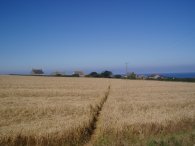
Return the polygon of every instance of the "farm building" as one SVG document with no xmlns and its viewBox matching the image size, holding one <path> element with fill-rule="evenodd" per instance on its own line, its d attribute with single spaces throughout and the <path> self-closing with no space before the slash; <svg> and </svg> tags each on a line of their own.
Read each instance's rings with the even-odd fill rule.
<svg viewBox="0 0 195 146">
<path fill-rule="evenodd" d="M 80 77 L 84 77 L 85 75 L 83 71 L 75 71 L 74 70 L 73 75 L 78 75 Z"/>
<path fill-rule="evenodd" d="M 43 75 L 44 73 L 42 69 L 32 69 L 31 74 L 34 75 Z"/>
<path fill-rule="evenodd" d="M 139 79 L 147 79 L 147 76 L 143 75 L 137 75 L 136 78 Z"/>
<path fill-rule="evenodd" d="M 160 75 L 158 74 L 154 74 L 150 76 L 149 79 L 159 79 L 164 78 Z"/>
</svg>

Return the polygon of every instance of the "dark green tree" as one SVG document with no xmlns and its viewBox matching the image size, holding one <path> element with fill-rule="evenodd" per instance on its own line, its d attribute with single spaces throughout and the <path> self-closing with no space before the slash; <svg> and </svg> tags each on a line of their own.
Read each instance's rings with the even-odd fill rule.
<svg viewBox="0 0 195 146">
<path fill-rule="evenodd" d="M 96 72 L 92 72 L 87 76 L 92 77 L 99 77 L 99 74 Z"/>
<path fill-rule="evenodd" d="M 112 74 L 112 72 L 110 71 L 105 71 L 101 73 L 101 77 L 107 78 L 111 78 Z"/>
<path fill-rule="evenodd" d="M 131 73 L 126 77 L 129 79 L 136 79 L 136 74 L 133 72 Z"/>
</svg>

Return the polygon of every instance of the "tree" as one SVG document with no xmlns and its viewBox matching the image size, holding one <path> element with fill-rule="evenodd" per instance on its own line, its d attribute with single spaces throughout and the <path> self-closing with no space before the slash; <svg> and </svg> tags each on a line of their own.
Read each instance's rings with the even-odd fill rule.
<svg viewBox="0 0 195 146">
<path fill-rule="evenodd" d="M 131 73 L 126 77 L 129 79 L 136 79 L 136 74 L 133 72 Z"/>
<path fill-rule="evenodd" d="M 94 77 L 99 77 L 99 74 L 96 72 L 92 72 L 87 76 Z"/>
<path fill-rule="evenodd" d="M 119 74 L 115 75 L 114 74 L 114 78 L 121 78 L 123 77 Z"/>
<path fill-rule="evenodd" d="M 111 78 L 112 74 L 112 72 L 110 71 L 105 71 L 101 73 L 101 77 L 107 78 Z"/>
</svg>

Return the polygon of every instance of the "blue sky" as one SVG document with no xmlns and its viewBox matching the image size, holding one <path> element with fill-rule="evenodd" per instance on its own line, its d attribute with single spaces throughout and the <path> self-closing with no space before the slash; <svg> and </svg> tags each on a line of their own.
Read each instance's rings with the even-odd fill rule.
<svg viewBox="0 0 195 146">
<path fill-rule="evenodd" d="M 125 62 L 128 62 L 129 71 L 134 71 L 140 73 L 163 72 L 195 72 L 195 0 L 99 0 L 33 0 L 0 0 L 0 73 L 29 73 L 32 68 L 41 68 L 49 73 L 56 70 L 70 72 L 73 70 L 83 70 L 87 72 L 94 71 L 102 71 L 106 69 L 111 70 L 116 73 L 125 73 Z"/>
</svg>

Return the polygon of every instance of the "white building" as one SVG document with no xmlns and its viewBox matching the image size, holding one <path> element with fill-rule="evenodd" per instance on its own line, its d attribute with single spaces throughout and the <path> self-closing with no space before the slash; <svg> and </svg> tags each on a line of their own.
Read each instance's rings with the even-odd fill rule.
<svg viewBox="0 0 195 146">
<path fill-rule="evenodd" d="M 75 71 L 74 70 L 73 75 L 79 75 L 79 77 L 84 77 L 85 75 L 83 71 Z"/>
</svg>

